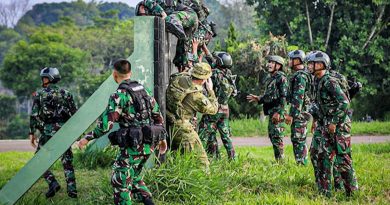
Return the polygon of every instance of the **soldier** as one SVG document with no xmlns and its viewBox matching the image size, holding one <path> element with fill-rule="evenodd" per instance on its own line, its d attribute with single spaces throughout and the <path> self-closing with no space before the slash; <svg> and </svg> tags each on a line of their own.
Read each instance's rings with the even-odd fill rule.
<svg viewBox="0 0 390 205">
<path fill-rule="evenodd" d="M 77 110 L 77 108 L 74 102 L 72 94 L 68 91 L 60 88 L 55 85 L 61 78 L 59 71 L 57 68 L 46 67 L 41 70 L 40 74 L 42 82 L 42 88 L 33 94 L 33 104 L 30 119 L 30 129 L 29 136 L 31 144 L 34 148 L 37 148 L 35 153 L 37 153 L 65 123 Z M 73 198 L 77 198 L 77 193 L 74 168 L 72 164 L 73 158 L 73 154 L 70 147 L 62 156 L 61 160 L 64 170 L 67 186 L 67 192 L 69 197 Z M 52 172 L 48 170 L 43 174 L 43 178 L 45 179 L 49 186 L 48 192 L 46 194 L 47 198 L 53 197 L 59 190 L 60 186 Z M 41 135 L 38 142 L 38 147 L 36 144 L 36 139 L 35 135 L 36 130 L 39 130 Z"/>
<path fill-rule="evenodd" d="M 79 147 L 83 148 L 90 140 L 98 138 L 109 132 L 115 122 L 119 123 L 120 128 L 117 132 L 110 133 L 109 137 L 111 144 L 119 146 L 119 151 L 112 167 L 113 171 L 112 174 L 111 183 L 113 188 L 115 204 L 131 204 L 131 197 L 141 200 L 145 204 L 153 204 L 151 193 L 145 184 L 140 174 L 145 163 L 154 150 L 158 143 L 160 154 L 165 153 L 167 145 L 165 140 L 166 134 L 162 125 L 163 119 L 158 106 L 155 100 L 145 89 L 142 85 L 135 81 L 130 81 L 131 73 L 131 65 L 129 61 L 125 59 L 120 59 L 114 63 L 114 67 L 113 76 L 116 82 L 120 84 L 116 92 L 111 95 L 109 99 L 107 108 L 98 119 L 96 128 L 79 141 Z"/>
<path fill-rule="evenodd" d="M 251 94 L 246 97 L 249 102 L 258 102 L 259 104 L 263 104 L 264 114 L 271 116 L 269 119 L 268 130 L 268 134 L 272 144 L 273 144 L 274 156 L 277 161 L 282 161 L 284 158 L 284 147 L 283 140 L 285 127 L 284 126 L 284 114 L 286 110 L 287 102 L 288 85 L 288 81 L 286 76 L 282 70 L 284 63 L 284 59 L 279 56 L 274 55 L 268 57 L 268 72 L 272 75 L 268 81 L 265 92 L 264 96 L 258 96 Z"/>
<path fill-rule="evenodd" d="M 220 155 L 216 135 L 218 130 L 220 134 L 223 144 L 227 152 L 228 159 L 235 159 L 235 151 L 232 143 L 231 134 L 231 130 L 229 124 L 229 110 L 228 101 L 231 96 L 237 95 L 237 90 L 235 86 L 235 76 L 233 76 L 230 69 L 232 65 L 232 58 L 228 53 L 224 52 L 217 52 L 213 54 L 216 59 L 216 65 L 215 69 L 213 69 L 211 78 L 213 83 L 213 89 L 215 93 L 218 100 L 219 106 L 217 114 L 213 115 L 203 115 L 199 128 L 199 134 L 200 138 L 205 145 L 205 148 L 208 154 L 219 159 Z"/>
<path fill-rule="evenodd" d="M 340 174 L 348 196 L 358 189 L 357 179 L 352 165 L 351 148 L 351 138 L 350 134 L 351 124 L 351 120 L 348 114 L 349 100 L 347 96 L 347 91 L 343 90 L 337 79 L 331 76 L 328 69 L 330 68 L 330 58 L 326 53 L 319 51 L 310 55 L 308 63 L 309 69 L 313 71 L 315 76 L 318 81 L 315 100 L 318 106 L 319 112 L 323 118 L 321 143 L 318 152 L 320 175 L 318 184 L 319 184 L 319 191 L 327 196 L 331 196 L 331 183 L 333 163 L 336 169 Z"/>
<path fill-rule="evenodd" d="M 206 63 L 197 63 L 188 73 L 184 72 L 176 75 L 172 78 L 167 90 L 167 118 L 171 123 L 170 131 L 172 143 L 172 150 L 180 150 L 183 152 L 188 152 L 195 151 L 195 154 L 199 155 L 200 160 L 207 168 L 209 164 L 206 153 L 199 138 L 194 126 L 191 122 L 197 112 L 204 114 L 216 114 L 218 107 L 218 103 L 213 90 L 213 85 L 210 77 L 212 73 L 210 66 Z M 208 98 L 203 93 L 203 84 L 205 84 L 208 92 Z"/>
<path fill-rule="evenodd" d="M 291 125 L 291 139 L 293 147 L 294 154 L 296 162 L 301 165 L 306 165 L 307 161 L 307 147 L 306 143 L 307 127 L 308 122 L 310 119 L 310 115 L 308 112 L 309 107 L 311 103 L 312 77 L 307 71 L 304 66 L 305 53 L 301 50 L 292 51 L 288 54 L 289 58 L 289 67 L 293 69 L 294 73 L 290 79 L 289 96 L 289 103 L 291 104 L 290 111 L 289 115 L 286 115 L 286 124 Z"/>
</svg>

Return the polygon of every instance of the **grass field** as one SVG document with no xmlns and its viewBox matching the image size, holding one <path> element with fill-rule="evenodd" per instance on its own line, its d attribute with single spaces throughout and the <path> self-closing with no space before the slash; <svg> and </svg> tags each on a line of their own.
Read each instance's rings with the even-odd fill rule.
<svg viewBox="0 0 390 205">
<path fill-rule="evenodd" d="M 260 120 L 256 119 L 241 119 L 237 120 L 231 120 L 230 123 L 233 135 L 234 136 L 241 137 L 264 136 L 268 136 L 267 132 L 268 120 L 264 122 L 260 122 Z M 352 122 L 352 135 L 390 135 L 390 122 L 373 121 L 369 123 L 365 122 Z M 290 136 L 290 126 L 286 126 L 286 133 Z M 309 124 L 309 130 L 311 125 L 311 121 Z"/>
<path fill-rule="evenodd" d="M 273 161 L 272 147 L 241 147 L 237 149 L 238 157 L 236 161 L 230 162 L 224 159 L 211 162 L 209 174 L 205 173 L 190 156 L 184 156 L 168 157 L 168 163 L 157 169 L 148 170 L 145 174 L 145 180 L 154 195 L 155 203 L 160 204 L 390 204 L 390 143 L 384 144 L 353 145 L 353 154 L 354 164 L 358 179 L 360 191 L 351 198 L 346 198 L 342 192 L 335 192 L 333 197 L 328 199 L 318 195 L 314 183 L 313 170 L 311 164 L 305 167 L 295 165 L 292 154 L 292 147 L 287 145 L 286 152 L 287 159 L 284 164 L 278 164 Z M 112 192 L 109 180 L 110 175 L 109 162 L 94 156 L 92 161 L 80 153 L 76 153 L 75 162 L 79 196 L 78 200 L 67 198 L 63 174 L 59 161 L 54 165 L 52 169 L 63 187 L 57 195 L 50 200 L 46 200 L 44 194 L 47 188 L 46 183 L 41 178 L 17 204 L 112 204 L 111 192 Z M 0 168 L 0 187 L 22 167 L 26 161 L 32 157 L 32 153 L 9 152 L 0 154 L 1 163 Z M 100 158 L 111 158 L 114 154 L 111 150 L 100 154 Z M 103 163 L 105 168 L 99 168 L 95 163 Z M 86 166 L 93 169 L 84 168 Z"/>
</svg>

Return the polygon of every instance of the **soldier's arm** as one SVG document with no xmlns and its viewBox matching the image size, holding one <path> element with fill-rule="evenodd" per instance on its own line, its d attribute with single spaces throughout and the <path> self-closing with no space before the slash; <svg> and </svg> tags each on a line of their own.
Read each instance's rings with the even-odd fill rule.
<svg viewBox="0 0 390 205">
<path fill-rule="evenodd" d="M 221 103 L 225 105 L 228 104 L 228 101 L 234 90 L 234 88 L 232 84 L 231 84 L 227 78 L 228 77 L 224 77 L 223 79 L 222 77 L 220 84 L 223 94 L 222 96 L 217 96 L 220 98 L 219 101 Z"/>
<path fill-rule="evenodd" d="M 147 92 L 150 97 L 151 95 L 150 101 L 152 111 L 152 115 L 153 123 L 156 124 L 163 124 L 164 122 L 163 116 L 161 112 L 158 104 L 154 97 L 151 94 L 151 91 L 147 89 L 146 88 L 146 92 Z"/>
<path fill-rule="evenodd" d="M 292 93 L 291 103 L 290 114 L 293 118 L 297 118 L 300 114 L 301 113 L 304 101 L 305 88 L 306 88 L 307 83 L 307 79 L 306 79 L 302 76 L 297 76 L 296 80 L 292 89 Z"/>
<path fill-rule="evenodd" d="M 288 84 L 287 77 L 282 75 L 279 80 L 280 103 L 280 107 L 279 112 L 280 116 L 284 116 L 284 113 L 287 107 L 287 100 L 288 88 Z"/>
<path fill-rule="evenodd" d="M 204 114 L 211 114 L 213 115 L 217 113 L 218 109 L 218 104 L 214 91 L 208 91 L 208 97 L 207 97 L 200 92 L 197 92 L 190 94 L 185 98 L 184 102 L 188 104 L 193 109 L 197 112 Z"/>
<path fill-rule="evenodd" d="M 123 105 L 124 107 L 125 103 L 130 101 L 131 97 L 124 91 L 123 92 L 118 90 L 117 92 L 111 95 L 109 99 L 108 104 L 105 110 L 100 116 L 97 120 L 97 123 L 95 128 L 91 132 L 87 134 L 85 138 L 89 141 L 100 137 L 107 133 L 112 129 L 113 125 L 119 118 L 122 113 Z"/>
<path fill-rule="evenodd" d="M 36 91 L 33 95 L 33 103 L 30 118 L 30 125 L 29 134 L 34 134 L 39 127 L 41 123 L 41 121 L 39 118 L 40 103 L 39 94 L 36 93 Z"/>
<path fill-rule="evenodd" d="M 331 122 L 332 124 L 336 124 L 346 115 L 348 108 L 349 102 L 348 98 L 344 92 L 342 90 L 340 86 L 335 80 L 331 79 L 325 83 L 325 86 L 328 91 L 330 95 L 332 95 L 337 102 L 337 106 L 335 110 L 331 113 L 332 115 Z"/>
<path fill-rule="evenodd" d="M 70 93 L 68 93 L 67 97 L 66 95 L 66 100 L 68 103 L 68 107 L 71 114 L 72 115 L 74 115 L 77 111 L 78 109 L 73 97 L 74 96 Z"/>
<path fill-rule="evenodd" d="M 145 6 L 152 15 L 159 16 L 163 16 L 165 14 L 164 10 L 157 1 L 153 0 L 146 0 L 145 2 Z"/>
</svg>

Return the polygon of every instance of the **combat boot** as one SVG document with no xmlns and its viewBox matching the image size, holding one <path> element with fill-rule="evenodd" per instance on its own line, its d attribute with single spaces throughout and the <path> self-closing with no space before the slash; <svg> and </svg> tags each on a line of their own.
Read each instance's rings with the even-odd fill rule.
<svg viewBox="0 0 390 205">
<path fill-rule="evenodd" d="M 154 205 L 154 203 L 151 197 L 147 197 L 143 199 L 143 201 L 144 205 Z"/>
<path fill-rule="evenodd" d="M 68 191 L 68 196 L 72 198 L 77 198 L 77 191 Z"/>
<path fill-rule="evenodd" d="M 165 27 L 166 25 L 166 30 L 174 35 L 179 39 L 186 39 L 186 35 L 184 31 L 183 27 L 180 22 L 176 21 L 178 20 L 171 19 L 170 21 L 166 21 Z"/>
<path fill-rule="evenodd" d="M 50 198 L 54 196 L 56 192 L 58 192 L 59 191 L 61 187 L 58 183 L 57 181 L 54 181 L 50 183 L 48 191 L 45 195 L 46 195 L 46 198 Z"/>
</svg>

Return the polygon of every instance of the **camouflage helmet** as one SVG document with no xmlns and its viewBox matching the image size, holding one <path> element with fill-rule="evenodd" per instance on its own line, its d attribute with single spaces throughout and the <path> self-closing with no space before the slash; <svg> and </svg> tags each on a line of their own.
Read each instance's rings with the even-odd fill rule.
<svg viewBox="0 0 390 205">
<path fill-rule="evenodd" d="M 304 61 L 307 62 L 311 62 L 315 53 L 319 51 L 313 50 L 315 51 L 312 51 L 308 52 L 306 56 L 305 57 Z"/>
<path fill-rule="evenodd" d="M 148 15 L 148 12 L 146 7 L 145 6 L 145 2 L 143 1 L 141 1 L 136 5 L 135 10 L 135 15 L 138 16 L 144 15 Z M 140 14 L 140 7 L 143 6 L 145 11 L 145 14 Z"/>
<path fill-rule="evenodd" d="M 320 51 L 319 51 L 317 52 L 316 52 L 312 54 L 311 55 L 308 60 L 308 61 L 315 62 L 322 62 L 325 66 L 326 69 L 330 68 L 330 62 L 331 64 L 329 56 L 324 52 Z"/>
<path fill-rule="evenodd" d="M 268 61 L 272 61 L 277 63 L 281 65 L 283 68 L 285 61 L 284 63 L 284 59 L 280 56 L 276 55 L 271 55 L 267 57 Z"/>
<path fill-rule="evenodd" d="M 196 63 L 191 70 L 191 72 L 190 72 L 192 76 L 198 79 L 200 79 L 204 80 L 210 78 L 212 71 L 210 65 L 206 63 L 202 62 L 200 63 Z"/>
<path fill-rule="evenodd" d="M 305 60 L 305 52 L 301 50 L 296 50 L 292 51 L 288 53 L 288 57 L 291 59 L 297 58 L 300 59 L 301 62 L 303 63 Z"/>
<path fill-rule="evenodd" d="M 58 69 L 56 68 L 48 67 L 44 67 L 46 68 L 41 69 L 40 74 L 41 78 L 46 77 L 48 78 L 50 83 L 58 83 L 56 82 L 60 81 L 61 77 Z"/>
<path fill-rule="evenodd" d="M 213 55 L 216 59 L 216 65 L 219 67 L 226 68 L 228 68 L 232 67 L 233 61 L 231 55 L 225 52 L 214 52 Z"/>
</svg>

